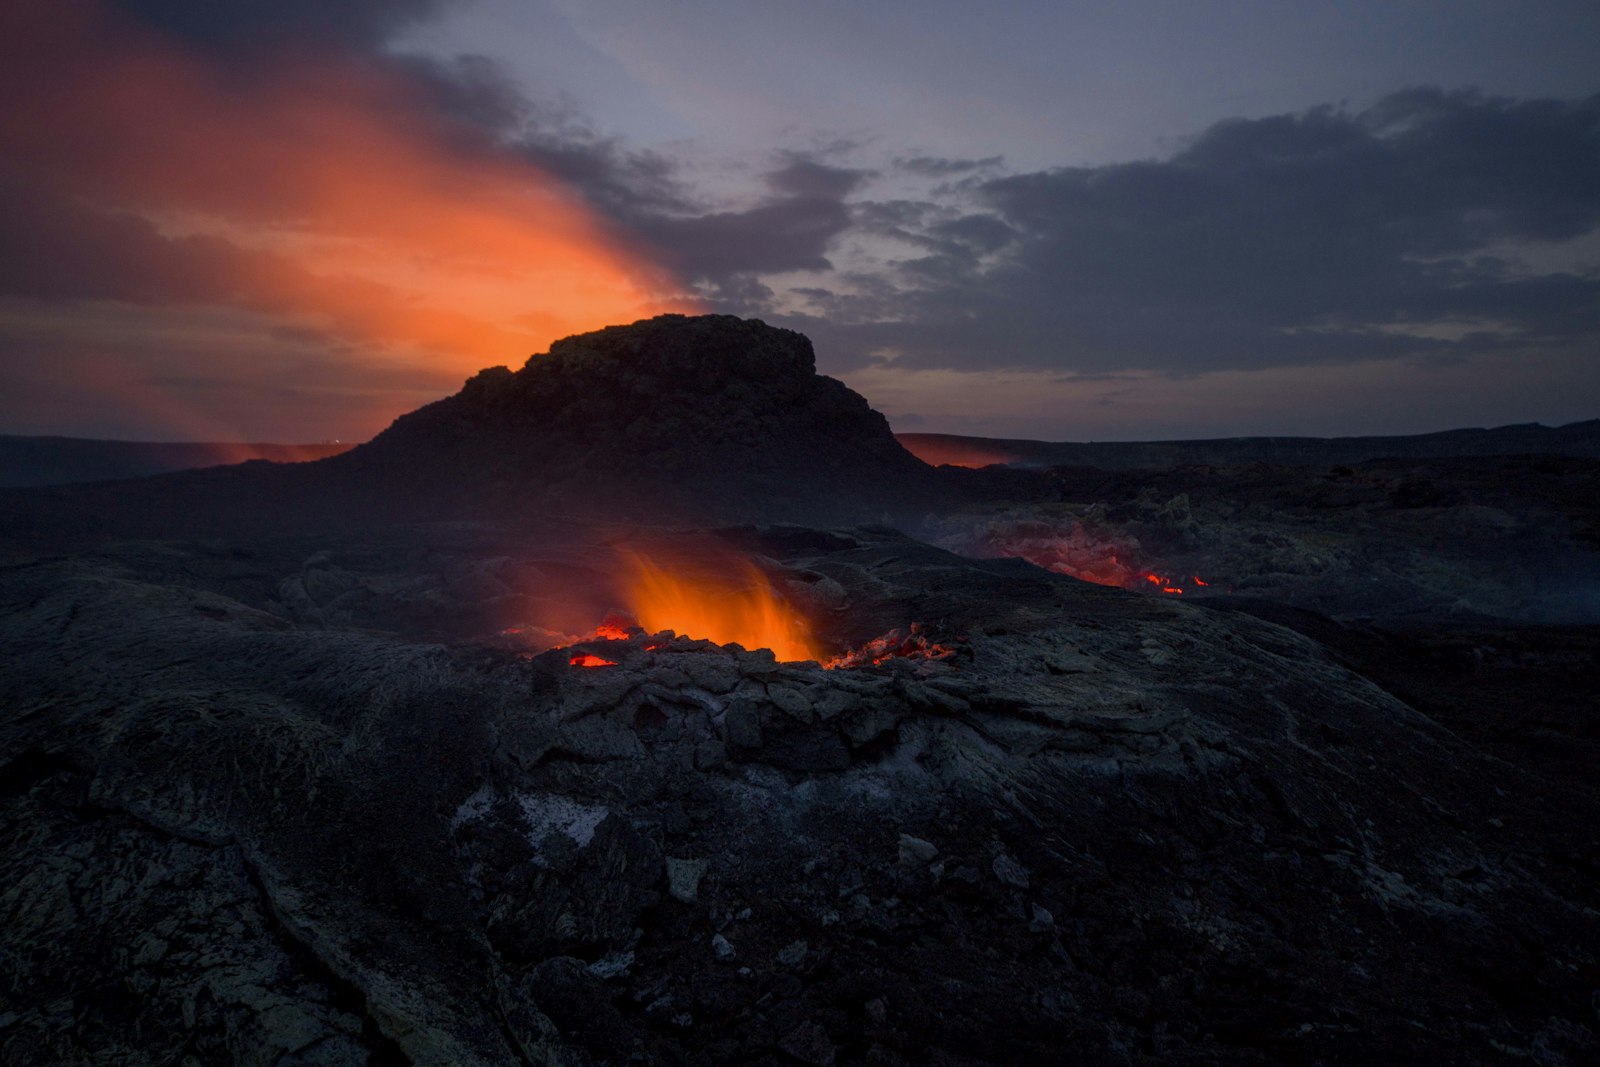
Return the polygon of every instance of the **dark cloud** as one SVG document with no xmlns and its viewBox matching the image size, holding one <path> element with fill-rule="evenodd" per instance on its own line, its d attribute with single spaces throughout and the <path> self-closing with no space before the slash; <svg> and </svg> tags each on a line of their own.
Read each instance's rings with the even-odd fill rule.
<svg viewBox="0 0 1600 1067">
<path fill-rule="evenodd" d="M 731 314 L 765 314 L 766 307 L 751 301 L 745 275 L 776 274 L 790 270 L 833 270 L 826 248 L 855 222 L 844 199 L 872 177 L 872 172 L 829 165 L 804 155 L 789 154 L 776 169 L 763 174 L 763 181 L 775 194 L 765 202 L 743 211 L 685 211 L 685 204 L 651 196 L 650 176 L 623 173 L 616 158 L 597 158 L 606 177 L 613 180 L 611 200 L 598 200 L 622 226 L 646 240 L 665 263 L 703 290 L 718 309 Z M 670 190 L 670 166 L 652 177 Z M 740 295 L 723 303 L 717 295 L 724 291 Z"/>
<path fill-rule="evenodd" d="M 442 118 L 456 125 L 463 152 L 480 152 L 486 143 L 532 163 L 578 192 L 624 236 L 641 239 L 652 247 L 663 262 L 721 302 L 723 293 L 739 294 L 716 306 L 735 313 L 756 313 L 764 308 L 750 302 L 745 276 L 755 273 L 832 269 L 825 248 L 853 222 L 844 200 L 874 176 L 873 171 L 834 166 L 805 153 L 787 152 L 761 179 L 773 195 L 752 207 L 738 211 L 718 210 L 685 186 L 678 163 L 657 152 L 629 148 L 617 138 L 600 134 L 570 105 L 530 99 L 493 61 L 480 56 L 460 56 L 447 60 L 409 56 L 383 59 L 404 71 Z"/>
<path fill-rule="evenodd" d="M 970 174 L 976 171 L 991 170 L 1000 167 L 1004 158 L 997 155 L 978 159 L 958 159 L 924 156 L 897 158 L 893 164 L 899 170 L 919 176 L 933 178 L 948 178 Z"/>
<path fill-rule="evenodd" d="M 701 283 L 701 294 L 704 299 L 723 313 L 749 317 L 759 317 L 769 313 L 775 293 L 770 287 L 763 283 L 752 273 L 737 273 L 717 280 Z"/>
<path fill-rule="evenodd" d="M 228 242 L 208 237 L 167 238 L 148 221 L 136 215 L 92 209 L 42 188 L 0 178 L 0 297 L 26 297 L 50 300 L 103 299 L 149 304 L 222 301 L 232 296 L 246 266 L 246 257 Z"/>
<path fill-rule="evenodd" d="M 114 7 L 156 29 L 204 46 L 252 49 L 289 40 L 318 42 L 339 46 L 370 46 L 382 42 L 401 28 L 433 16 L 457 0 L 115 0 Z"/>
<path fill-rule="evenodd" d="M 515 143 L 518 153 L 581 192 L 590 203 L 624 226 L 665 213 L 693 213 L 697 205 L 677 176 L 677 164 L 657 152 L 627 149 L 616 139 L 599 135 L 578 123 L 535 120 L 524 126 Z"/>
<path fill-rule="evenodd" d="M 766 181 L 777 192 L 791 197 L 841 201 L 873 175 L 871 171 L 836 167 L 803 157 L 789 157 L 788 162 L 780 168 L 767 174 Z"/>
<path fill-rule="evenodd" d="M 1544 342 L 1577 344 L 1600 335 L 1600 270 L 1539 271 L 1518 262 L 1519 247 L 1580 237 L 1600 228 L 1600 99 L 1515 101 L 1420 88 L 1392 95 L 1364 112 L 1317 109 L 1300 114 L 1220 123 L 1168 160 L 990 178 L 975 188 L 982 208 L 957 215 L 923 204 L 861 205 L 863 226 L 916 242 L 927 254 L 901 262 L 894 292 L 812 300 L 818 313 L 852 315 L 844 324 L 807 323 L 835 334 L 846 359 L 866 359 L 874 349 L 895 348 L 922 365 L 1201 369 L 1373 358 Z"/>
<path fill-rule="evenodd" d="M 832 264 L 824 253 L 830 242 L 851 226 L 850 212 L 840 200 L 822 197 L 793 196 L 784 198 L 740 212 L 722 212 L 691 216 L 639 216 L 633 219 L 633 228 L 650 242 L 670 264 L 691 280 L 715 281 L 739 274 L 832 269 Z"/>
</svg>

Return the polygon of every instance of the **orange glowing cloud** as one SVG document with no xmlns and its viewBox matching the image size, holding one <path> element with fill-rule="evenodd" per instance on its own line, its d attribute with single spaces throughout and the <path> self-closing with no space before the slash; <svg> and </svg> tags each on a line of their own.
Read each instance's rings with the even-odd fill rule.
<svg viewBox="0 0 1600 1067">
<path fill-rule="evenodd" d="M 487 365 L 517 361 L 561 336 L 668 311 L 698 311 L 677 280 L 614 232 L 569 189 L 511 150 L 442 120 L 417 83 L 384 64 L 330 52 L 300 52 L 240 70 L 118 21 L 88 2 L 24 3 L 0 13 L 0 87 L 9 103 L 0 113 L 0 169 L 93 210 L 142 218 L 178 253 L 205 254 L 204 303 L 245 309 L 328 334 L 354 348 L 354 358 L 412 365 L 464 377 Z M 170 303 L 198 300 L 194 292 L 178 292 Z"/>
</svg>

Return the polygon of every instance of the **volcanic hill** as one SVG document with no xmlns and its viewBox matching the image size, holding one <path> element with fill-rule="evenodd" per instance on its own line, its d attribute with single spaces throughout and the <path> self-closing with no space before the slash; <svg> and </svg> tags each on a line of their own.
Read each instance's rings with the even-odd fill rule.
<svg viewBox="0 0 1600 1067">
<path fill-rule="evenodd" d="M 430 503 L 468 512 L 482 496 L 513 507 L 525 492 L 568 506 L 577 501 L 649 514 L 776 519 L 873 517 L 907 504 L 915 487 L 932 485 L 929 470 L 897 443 L 885 418 L 842 382 L 817 374 L 811 342 L 800 333 L 730 316 L 664 316 L 560 340 L 515 372 L 496 367 L 476 375 L 458 394 L 403 416 L 371 442 L 334 466 L 387 480 L 411 479 Z"/>
<path fill-rule="evenodd" d="M 816 373 L 813 349 L 805 335 L 734 317 L 667 315 L 560 340 L 514 372 L 502 366 L 479 372 L 456 394 L 402 416 L 371 442 L 315 463 L 249 463 L 122 482 L 0 493 L 11 519 L 0 521 L 0 531 L 29 541 L 79 542 L 97 536 L 219 536 L 343 528 L 389 522 L 551 516 L 686 522 L 772 521 L 869 522 L 917 512 L 950 484 L 898 444 L 885 418 L 843 383 Z"/>
</svg>

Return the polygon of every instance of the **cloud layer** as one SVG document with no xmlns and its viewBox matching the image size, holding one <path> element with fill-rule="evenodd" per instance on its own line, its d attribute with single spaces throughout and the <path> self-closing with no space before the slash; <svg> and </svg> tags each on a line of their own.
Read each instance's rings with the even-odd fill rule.
<svg viewBox="0 0 1600 1067">
<path fill-rule="evenodd" d="M 1600 247 L 1580 243 L 1600 227 L 1600 99 L 1516 101 L 1418 88 L 1395 94 L 1358 113 L 1323 108 L 1293 115 L 1218 123 L 1168 159 L 1093 168 L 1061 169 L 967 181 L 945 199 L 857 205 L 858 225 L 904 246 L 872 288 L 823 284 L 805 290 L 811 306 L 796 317 L 835 338 L 842 358 L 863 362 L 890 352 L 906 367 L 1053 368 L 1078 374 L 1149 368 L 1174 373 L 1485 351 L 1527 346 L 1592 344 L 1600 332 Z"/>
<path fill-rule="evenodd" d="M 350 438 L 379 428 L 400 395 L 427 395 L 487 364 L 517 361 L 558 335 L 673 308 L 754 314 L 812 334 L 823 368 L 881 389 L 891 413 L 911 419 L 925 397 L 995 386 L 997 397 L 1093 387 L 1099 407 L 1125 404 L 1157 382 L 1236 372 L 1310 381 L 1296 369 L 1390 364 L 1438 368 L 1492 359 L 1495 366 L 1585 367 L 1600 351 L 1600 99 L 1517 99 L 1424 87 L 1395 92 L 1364 108 L 1328 107 L 1216 123 L 1161 159 L 1019 172 L 999 156 L 944 158 L 866 135 L 729 160 L 698 158 L 685 147 L 640 147 L 594 129 L 572 102 L 534 99 L 489 59 L 394 51 L 396 36 L 452 8 L 450 0 L 204 3 L 199 0 L 25 0 L 0 13 L 0 88 L 14 104 L 0 114 L 0 331 L 3 428 L 48 428 L 70 390 L 113 379 L 100 423 L 131 426 L 121 405 L 143 395 L 153 428 L 186 407 L 251 414 L 241 382 L 268 399 L 238 435 L 274 436 L 273 425 Z M 119 345 L 109 321 L 164 345 Z M 52 382 L 48 352 L 73 353 Z M 26 412 L 21 395 L 57 398 Z"/>
</svg>

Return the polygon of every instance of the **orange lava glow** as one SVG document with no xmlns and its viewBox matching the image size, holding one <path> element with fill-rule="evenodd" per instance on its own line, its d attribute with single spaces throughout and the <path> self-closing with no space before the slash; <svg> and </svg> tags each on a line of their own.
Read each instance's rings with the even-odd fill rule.
<svg viewBox="0 0 1600 1067">
<path fill-rule="evenodd" d="M 614 613 L 606 616 L 593 632 L 592 639 L 601 640 L 628 640 L 632 635 L 632 630 L 638 626 L 637 621 L 619 614 Z"/>
<path fill-rule="evenodd" d="M 920 460 L 932 466 L 944 465 L 975 469 L 997 464 L 1008 464 L 1016 461 L 1018 456 L 995 447 L 936 434 L 907 434 L 896 434 L 900 444 Z"/>
<path fill-rule="evenodd" d="M 820 660 L 824 656 L 799 614 L 774 590 L 764 574 L 746 559 L 733 558 L 721 562 L 715 577 L 681 568 L 668 568 L 638 553 L 623 554 L 626 605 L 647 633 L 669 630 L 684 636 L 726 644 L 735 643 L 749 649 L 769 648 L 780 661 Z"/>
<path fill-rule="evenodd" d="M 573 654 L 569 661 L 572 666 L 584 668 L 597 668 L 617 665 L 617 661 L 609 660 L 596 655 L 586 654 Z"/>
<path fill-rule="evenodd" d="M 461 376 L 538 351 L 562 336 L 668 311 L 700 310 L 675 278 L 607 226 L 573 191 L 514 152 L 450 125 L 413 82 L 390 68 L 312 49 L 284 52 L 266 69 L 243 73 L 175 41 L 116 19 L 88 0 L 21 1 L 0 15 L 0 89 L 10 103 L 0 111 L 0 152 L 17 172 L 84 207 L 153 228 L 167 255 L 185 265 L 177 296 L 151 295 L 151 304 L 196 303 L 268 314 L 287 328 L 326 333 L 352 363 L 446 371 Z"/>
<path fill-rule="evenodd" d="M 955 647 L 930 640 L 921 624 L 913 623 L 908 632 L 897 629 L 872 640 L 824 663 L 826 669 L 849 669 L 867 666 L 880 666 L 896 659 L 943 661 L 956 655 Z"/>
<path fill-rule="evenodd" d="M 1097 584 L 1174 596 L 1185 595 L 1185 579 L 1169 577 L 1156 571 L 1137 569 L 1126 561 L 1141 554 L 1136 543 L 1120 544 L 1076 521 L 1066 528 L 1038 522 L 1025 522 L 988 531 L 971 546 L 981 556 L 1018 557 L 1054 572 Z M 1193 574 L 1193 590 L 1212 584 Z"/>
<path fill-rule="evenodd" d="M 1172 595 L 1182 595 L 1183 589 L 1172 582 L 1169 578 L 1148 572 L 1142 576 L 1147 581 L 1155 585 L 1162 593 Z"/>
</svg>

